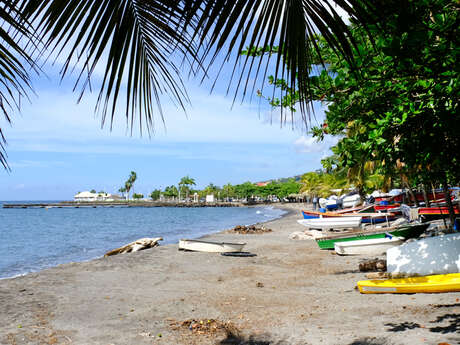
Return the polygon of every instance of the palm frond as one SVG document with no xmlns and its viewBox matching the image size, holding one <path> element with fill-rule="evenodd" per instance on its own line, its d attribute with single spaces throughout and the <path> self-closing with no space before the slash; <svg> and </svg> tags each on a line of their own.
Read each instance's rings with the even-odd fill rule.
<svg viewBox="0 0 460 345">
<path fill-rule="evenodd" d="M 31 85 L 28 68 L 34 69 L 35 65 L 25 48 L 33 35 L 29 24 L 18 10 L 17 5 L 18 1 L 3 1 L 0 5 L 0 111 L 7 123 L 11 124 L 11 119 L 10 112 L 16 110 L 20 110 L 21 99 L 27 96 L 28 92 L 31 91 Z M 7 160 L 6 146 L 7 142 L 1 127 L 0 129 L 0 163 L 8 172 L 10 169 Z"/>
<path fill-rule="evenodd" d="M 101 0 L 95 1 L 73 0 L 25 0 L 23 10 L 27 17 L 37 25 L 40 34 L 47 37 L 45 48 L 57 54 L 64 54 L 65 48 L 69 49 L 62 71 L 62 76 L 68 74 L 76 64 L 81 68 L 76 84 L 81 90 L 80 99 L 89 85 L 97 65 L 106 58 L 105 69 L 99 92 L 96 109 L 101 111 L 103 125 L 109 115 L 112 127 L 121 89 L 126 82 L 125 111 L 127 125 L 132 129 L 137 115 L 141 134 L 144 122 L 149 134 L 155 127 L 154 119 L 155 107 L 164 121 L 160 100 L 162 95 L 166 94 L 180 107 L 184 109 L 189 100 L 180 76 L 179 68 L 176 64 L 173 53 L 196 62 L 197 53 L 186 32 L 179 30 L 183 17 L 183 6 L 180 1 L 124 0 Z M 194 18 L 187 23 L 193 28 Z"/>
<path fill-rule="evenodd" d="M 185 0 L 190 11 L 199 13 L 199 20 L 194 35 L 200 37 L 200 47 L 205 49 L 200 61 L 204 64 L 207 58 L 208 66 L 215 61 L 219 53 L 223 52 L 226 61 L 233 52 L 237 52 L 234 70 L 229 85 L 236 85 L 236 91 L 241 90 L 243 100 L 248 91 L 249 81 L 254 78 L 251 94 L 254 94 L 255 82 L 263 71 L 262 83 L 265 78 L 272 53 L 258 58 L 247 53 L 244 57 L 240 54 L 246 47 L 253 48 L 259 46 L 271 48 L 278 45 L 279 49 L 275 62 L 275 79 L 285 79 L 293 91 L 297 87 L 300 93 L 302 121 L 308 122 L 311 108 L 309 67 L 313 61 L 311 50 L 317 48 L 312 37 L 319 32 L 337 53 L 353 65 L 352 47 L 355 43 L 347 27 L 334 8 L 327 1 L 311 0 L 259 0 L 249 1 L 245 0 L 199 1 Z M 373 2 L 357 0 L 333 0 L 334 3 L 356 21 L 365 23 L 373 18 Z M 238 76 L 236 68 L 241 61 L 241 71 Z"/>
</svg>

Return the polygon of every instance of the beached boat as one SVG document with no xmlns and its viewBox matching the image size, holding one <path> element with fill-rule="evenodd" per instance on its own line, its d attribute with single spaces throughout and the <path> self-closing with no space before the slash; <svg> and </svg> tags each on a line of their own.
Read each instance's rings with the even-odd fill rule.
<svg viewBox="0 0 460 345">
<path fill-rule="evenodd" d="M 362 223 L 367 223 L 374 224 L 391 221 L 395 219 L 395 214 L 393 213 L 364 212 L 348 213 L 342 212 L 344 213 L 334 212 L 325 212 L 306 210 L 302 210 L 302 214 L 305 219 L 326 218 L 347 217 L 362 217 Z"/>
<path fill-rule="evenodd" d="M 433 206 L 431 207 L 422 207 L 418 208 L 418 215 L 421 216 L 427 217 L 428 216 L 445 216 L 449 215 L 449 210 L 447 206 Z M 454 204 L 453 208 L 456 215 L 460 215 L 460 207 Z"/>
<path fill-rule="evenodd" d="M 326 229 L 324 230 L 333 229 L 337 229 L 356 228 L 360 226 L 361 222 L 361 217 L 356 216 L 354 217 L 334 217 L 324 218 L 308 219 L 304 219 L 298 220 L 298 223 L 312 229 Z"/>
<path fill-rule="evenodd" d="M 206 252 L 213 252 L 217 253 L 228 252 L 241 252 L 246 243 L 240 243 L 218 242 L 213 242 L 198 240 L 181 239 L 179 242 L 179 250 L 195 251 Z"/>
<path fill-rule="evenodd" d="M 357 206 L 361 201 L 360 195 L 358 194 L 352 194 L 354 195 L 349 195 L 342 198 L 342 207 L 345 208 L 353 208 Z"/>
<path fill-rule="evenodd" d="M 345 231 L 341 233 L 322 237 L 323 238 L 317 238 L 316 241 L 320 249 L 334 249 L 335 242 L 340 242 L 384 238 L 387 233 L 393 236 L 400 237 L 406 239 L 419 237 L 428 227 L 429 223 L 414 223 L 412 224 L 406 224 L 394 227 L 383 227 L 379 229 L 369 230 L 362 230 L 362 229 L 350 231 Z"/>
<path fill-rule="evenodd" d="M 393 248 L 387 251 L 387 271 L 393 274 L 416 275 L 430 275 L 437 274 L 460 273 L 460 233 L 455 233 L 438 236 L 422 238 L 416 241 L 406 243 L 396 248 Z"/>
<path fill-rule="evenodd" d="M 400 204 L 396 203 L 397 204 L 384 204 L 374 205 L 373 207 L 375 211 L 384 211 L 391 210 L 392 213 L 394 213 L 396 209 L 400 207 Z"/>
<path fill-rule="evenodd" d="M 321 208 L 323 208 L 329 210 L 334 210 L 338 208 L 338 204 L 337 201 L 338 197 L 334 195 L 333 195 L 328 198 L 329 199 L 321 198 L 318 201 L 318 202 Z"/>
<path fill-rule="evenodd" d="M 371 280 L 359 281 L 357 284 L 360 292 L 365 294 L 388 293 L 431 293 L 452 292 L 456 292 L 460 291 L 460 274 L 455 273 L 453 274 L 433 275 L 404 278 L 381 280 Z"/>
<path fill-rule="evenodd" d="M 340 255 L 381 255 L 385 253 L 389 249 L 400 245 L 404 242 L 404 238 L 392 236 L 391 235 L 386 237 L 371 239 L 340 242 L 335 242 L 334 247 L 336 253 Z"/>
</svg>

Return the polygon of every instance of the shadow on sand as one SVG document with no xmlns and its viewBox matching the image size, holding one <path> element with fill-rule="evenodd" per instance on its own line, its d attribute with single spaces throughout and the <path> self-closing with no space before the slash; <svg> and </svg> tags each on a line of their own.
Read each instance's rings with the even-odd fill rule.
<svg viewBox="0 0 460 345">
<path fill-rule="evenodd" d="M 432 324 L 438 324 L 442 323 L 442 325 L 433 325 L 433 327 L 422 327 L 420 324 L 412 322 L 392 323 L 388 323 L 384 325 L 389 327 L 388 332 L 403 332 L 407 330 L 418 328 L 425 328 L 431 332 L 436 333 L 446 334 L 453 333 L 460 334 L 460 314 L 448 313 L 443 315 L 439 316 L 434 320 L 429 322 Z"/>
<path fill-rule="evenodd" d="M 384 338 L 371 338 L 368 337 L 364 338 L 358 339 L 349 344 L 350 345 L 388 345 L 392 344 L 390 343 Z"/>
<path fill-rule="evenodd" d="M 226 338 L 219 342 L 219 345 L 288 345 L 287 343 L 283 342 L 274 342 L 270 340 L 264 339 L 266 337 L 255 338 L 257 337 L 251 336 L 248 338 L 233 334 L 229 334 L 228 333 Z"/>
</svg>

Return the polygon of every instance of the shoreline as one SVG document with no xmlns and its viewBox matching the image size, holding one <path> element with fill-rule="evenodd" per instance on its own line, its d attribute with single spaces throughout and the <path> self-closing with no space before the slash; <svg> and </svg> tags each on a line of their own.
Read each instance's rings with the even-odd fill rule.
<svg viewBox="0 0 460 345">
<path fill-rule="evenodd" d="M 303 229 L 296 221 L 300 216 L 300 208 L 290 205 L 291 212 L 278 219 L 260 223 L 274 231 L 268 233 L 243 235 L 224 233 L 217 233 L 206 236 L 216 241 L 243 241 L 247 243 L 245 250 L 255 253 L 256 257 L 247 258 L 227 257 L 210 253 L 182 252 L 177 250 L 177 244 L 166 245 L 134 253 L 63 265 L 12 279 L 0 280 L 0 344 L 80 344 L 84 345 L 167 344 L 256 344 L 291 345 L 320 344 L 370 345 L 459 343 L 460 293 L 400 295 L 362 295 L 355 290 L 356 282 L 365 276 L 356 269 L 362 257 L 341 257 L 319 249 L 314 241 L 301 241 L 289 240 L 289 234 Z M 231 332 L 221 330 L 196 332 L 180 325 L 190 319 L 199 320 L 216 320 L 233 327 Z"/>
<path fill-rule="evenodd" d="M 101 258 L 105 255 L 103 253 L 101 256 L 97 256 L 90 258 L 74 261 L 64 262 L 53 265 L 35 270 L 17 274 L 12 276 L 4 277 L 0 277 L 0 281 L 7 279 L 12 279 L 25 276 L 29 274 L 38 273 L 45 270 L 51 269 L 58 266 L 63 265 L 84 262 L 90 262 Z M 288 215 L 291 209 L 284 207 L 278 207 L 268 204 L 259 204 L 255 205 L 233 206 L 234 207 L 238 207 L 255 208 L 268 207 L 272 206 L 277 209 L 286 212 L 280 216 L 272 219 L 265 222 L 258 222 L 247 224 L 240 224 L 246 226 L 262 224 L 281 218 Z M 198 239 L 203 238 L 228 231 L 228 229 L 217 229 L 205 234 L 201 234 L 196 237 L 193 237 L 189 239 Z M 170 243 L 160 244 L 162 246 L 177 245 L 177 242 Z M 110 250 L 115 248 L 104 248 L 104 253 Z M 166 206 L 169 207 L 176 207 L 174 206 Z M 224 206 L 217 206 L 220 207 L 226 207 Z M 214 205 L 210 207 L 215 207 Z M 137 239 L 132 240 L 138 240 Z"/>
</svg>

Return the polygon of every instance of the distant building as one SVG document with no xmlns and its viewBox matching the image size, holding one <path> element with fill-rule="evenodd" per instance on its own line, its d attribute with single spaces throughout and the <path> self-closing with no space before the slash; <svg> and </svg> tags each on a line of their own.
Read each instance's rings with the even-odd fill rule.
<svg viewBox="0 0 460 345">
<path fill-rule="evenodd" d="M 258 182 L 254 184 L 260 187 L 262 187 L 268 185 L 270 182 L 271 184 L 271 181 L 268 181 L 264 182 Z"/>
<path fill-rule="evenodd" d="M 86 202 L 107 201 L 114 201 L 123 200 L 125 199 L 118 195 L 113 195 L 109 193 L 93 193 L 88 191 L 84 191 L 79 193 L 74 196 L 74 201 L 79 202 Z"/>
<path fill-rule="evenodd" d="M 211 203 L 215 202 L 215 199 L 213 194 L 209 194 L 211 195 L 206 195 L 206 203 Z"/>
</svg>

